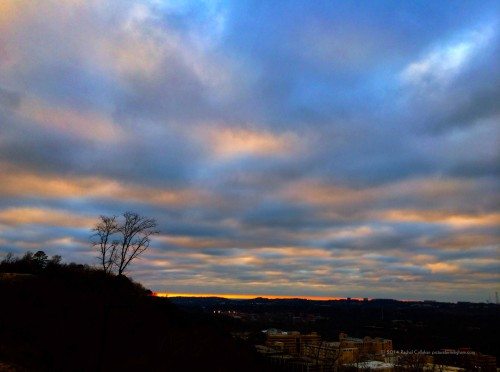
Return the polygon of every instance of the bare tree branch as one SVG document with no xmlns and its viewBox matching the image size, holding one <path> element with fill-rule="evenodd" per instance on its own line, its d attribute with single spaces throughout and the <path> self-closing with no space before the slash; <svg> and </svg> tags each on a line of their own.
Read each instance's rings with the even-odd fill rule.
<svg viewBox="0 0 500 372">
<path fill-rule="evenodd" d="M 118 271 L 118 275 L 122 275 L 129 264 L 149 247 L 152 235 L 160 233 L 156 230 L 157 224 L 156 219 L 143 217 L 136 213 L 132 212 L 125 212 L 123 215 L 124 221 L 118 230 L 122 237 L 119 252 L 118 258 L 115 263 Z"/>
<path fill-rule="evenodd" d="M 116 251 L 118 243 L 117 241 L 113 239 L 114 234 L 118 232 L 117 216 L 113 216 L 109 217 L 101 215 L 98 222 L 92 230 L 94 233 L 92 236 L 92 243 L 94 247 L 98 247 L 100 264 L 105 272 L 109 273 L 112 269 L 112 266 L 116 259 Z"/>
<path fill-rule="evenodd" d="M 156 229 L 157 223 L 155 219 L 143 217 L 136 213 L 128 211 L 123 214 L 123 219 L 120 221 L 117 216 L 108 217 L 106 216 L 100 216 L 99 221 L 92 230 L 93 245 L 98 248 L 100 263 L 104 271 L 109 273 L 115 268 L 118 275 L 122 275 L 130 263 L 143 253 L 149 247 L 152 236 L 159 233 Z"/>
</svg>

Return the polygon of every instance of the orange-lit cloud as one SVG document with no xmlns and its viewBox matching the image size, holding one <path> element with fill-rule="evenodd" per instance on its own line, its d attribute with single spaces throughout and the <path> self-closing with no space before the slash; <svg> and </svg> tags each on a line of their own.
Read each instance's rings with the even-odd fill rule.
<svg viewBox="0 0 500 372">
<path fill-rule="evenodd" d="M 252 130 L 243 128 L 221 128 L 216 127 L 212 128 L 206 128 L 200 132 L 209 140 L 214 154 L 217 158 L 228 159 L 240 156 L 246 156 L 250 155 L 257 156 L 276 156 L 289 154 L 295 150 L 297 145 L 297 138 L 291 134 L 274 134 L 269 132 Z"/>
<path fill-rule="evenodd" d="M 181 236 L 167 236 L 163 235 L 163 236 L 158 237 L 159 240 L 166 243 L 180 246 L 188 248 L 206 248 L 216 246 L 227 246 L 233 243 L 218 239 L 213 239 L 201 237 Z"/>
<path fill-rule="evenodd" d="M 17 208 L 8 208 L 0 211 L 0 223 L 8 225 L 31 224 L 38 224 L 52 226 L 59 226 L 85 228 L 90 228 L 95 223 L 95 219 L 61 211 L 50 209 L 23 207 Z"/>
<path fill-rule="evenodd" d="M 100 114 L 90 112 L 88 113 L 66 108 L 56 107 L 52 107 L 39 100 L 33 99 L 23 99 L 20 106 L 17 111 L 19 115 L 30 120 L 47 129 L 53 130 L 61 133 L 65 133 L 89 140 L 93 140 L 103 142 L 119 142 L 125 139 L 125 133 L 116 123 Z"/>
<path fill-rule="evenodd" d="M 447 236 L 436 238 L 422 237 L 420 240 L 420 244 L 438 249 L 459 250 L 469 249 L 471 248 L 483 246 L 496 246 L 498 243 L 498 238 L 489 234 L 473 233 L 468 233 L 466 234 L 454 234 Z"/>
<path fill-rule="evenodd" d="M 424 265 L 428 268 L 434 273 L 448 273 L 459 272 L 460 268 L 457 265 L 444 262 L 438 262 L 434 263 L 431 263 Z"/>
<path fill-rule="evenodd" d="M 422 179 L 414 179 L 397 182 L 386 185 L 361 188 L 352 188 L 310 180 L 302 181 L 288 185 L 282 191 L 283 197 L 293 200 L 305 202 L 313 204 L 330 205 L 344 205 L 370 202 L 376 200 L 393 199 L 412 196 L 417 197 L 424 198 L 428 200 L 442 197 L 457 193 L 464 192 L 472 189 L 474 185 L 472 181 L 460 181 L 453 179 L 443 179 L 426 178 Z"/>
<path fill-rule="evenodd" d="M 0 30 L 7 32 L 10 28 L 14 28 L 17 26 L 22 26 L 22 22 L 23 18 L 29 18 L 36 10 L 36 5 L 34 2 L 27 0 L 5 0 L 0 2 Z"/>
<path fill-rule="evenodd" d="M 463 227 L 486 226 L 493 226 L 500 225 L 500 214 L 496 213 L 491 213 L 475 215 L 457 214 L 451 212 L 447 212 L 435 210 L 429 210 L 425 211 L 419 210 L 391 210 L 379 213 L 379 218 L 386 220 L 404 222 L 444 223 L 457 228 Z"/>
<path fill-rule="evenodd" d="M 0 171 L 3 171 L 3 178 L 0 184 L 0 195 L 20 197 L 24 196 L 29 197 L 60 198 L 105 198 L 123 200 L 132 200 L 140 202 L 163 205 L 179 205 L 202 202 L 205 198 L 204 193 L 188 189 L 184 190 L 164 189 L 135 185 L 125 184 L 112 179 L 99 177 L 73 177 L 45 175 L 20 171 L 6 165 L 0 166 Z"/>
<path fill-rule="evenodd" d="M 4 2 L 0 2 L 0 25 L 4 27 L 8 21 L 13 19 L 17 15 L 19 15 L 21 7 L 21 1 L 2 1 Z"/>
</svg>

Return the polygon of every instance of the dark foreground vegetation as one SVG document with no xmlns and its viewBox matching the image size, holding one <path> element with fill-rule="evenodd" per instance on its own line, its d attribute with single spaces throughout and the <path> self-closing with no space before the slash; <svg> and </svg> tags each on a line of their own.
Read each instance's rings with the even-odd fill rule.
<svg viewBox="0 0 500 372">
<path fill-rule="evenodd" d="M 6 257 L 0 264 L 0 364 L 15 366 L 16 370 L 43 371 L 196 371 L 261 371 L 265 369 L 257 360 L 250 346 L 236 341 L 212 319 L 202 314 L 197 315 L 185 313 L 165 299 L 152 296 L 150 291 L 124 276 L 118 276 L 84 265 L 61 263 L 60 256 L 49 259 L 42 251 L 19 258 Z"/>
</svg>

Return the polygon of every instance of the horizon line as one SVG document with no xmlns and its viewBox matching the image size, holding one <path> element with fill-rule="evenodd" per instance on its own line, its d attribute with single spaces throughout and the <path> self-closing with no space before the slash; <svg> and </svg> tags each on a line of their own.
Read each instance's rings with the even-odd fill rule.
<svg viewBox="0 0 500 372">
<path fill-rule="evenodd" d="M 346 297 L 324 296 L 302 296 L 282 295 L 260 294 L 245 294 L 223 293 L 179 293 L 157 292 L 153 292 L 153 296 L 170 298 L 175 297 L 202 297 L 200 298 L 216 297 L 230 299 L 254 299 L 258 298 L 275 299 L 298 299 L 324 301 L 332 300 L 334 301 L 345 300 L 364 301 L 365 299 L 368 301 L 379 299 L 394 300 L 404 302 L 415 302 L 434 301 L 432 300 L 399 299 L 387 298 L 355 297 Z"/>
<path fill-rule="evenodd" d="M 461 303 L 486 304 L 496 304 L 493 302 L 482 302 L 462 300 L 446 300 L 424 299 L 402 299 L 378 297 L 346 297 L 324 296 L 311 296 L 297 295 L 299 296 L 286 295 L 254 294 L 217 293 L 178 293 L 160 292 L 152 291 L 152 295 L 156 297 L 163 297 L 167 298 L 184 297 L 209 298 L 215 298 L 213 297 L 228 299 L 238 300 L 264 298 L 265 299 L 297 299 L 317 301 L 336 301 L 347 300 L 358 301 L 389 300 L 401 302 L 417 302 L 421 303 L 428 302 L 456 304 Z"/>
<path fill-rule="evenodd" d="M 153 292 L 153 295 L 157 297 L 217 297 L 231 299 L 253 299 L 257 298 L 280 299 L 298 299 L 321 300 L 336 300 L 347 299 L 342 297 L 316 296 L 296 296 L 282 295 L 260 294 L 245 294 L 223 293 L 179 293 L 157 292 Z"/>
</svg>

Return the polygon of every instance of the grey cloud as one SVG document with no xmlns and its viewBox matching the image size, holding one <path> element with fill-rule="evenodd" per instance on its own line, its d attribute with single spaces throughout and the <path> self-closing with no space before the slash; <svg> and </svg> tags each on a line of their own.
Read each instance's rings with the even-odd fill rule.
<svg viewBox="0 0 500 372">
<path fill-rule="evenodd" d="M 1 87 L 0 88 L 0 108 L 4 110 L 11 110 L 16 108 L 20 105 L 21 98 L 19 94 L 13 91 L 8 90 Z"/>
</svg>

